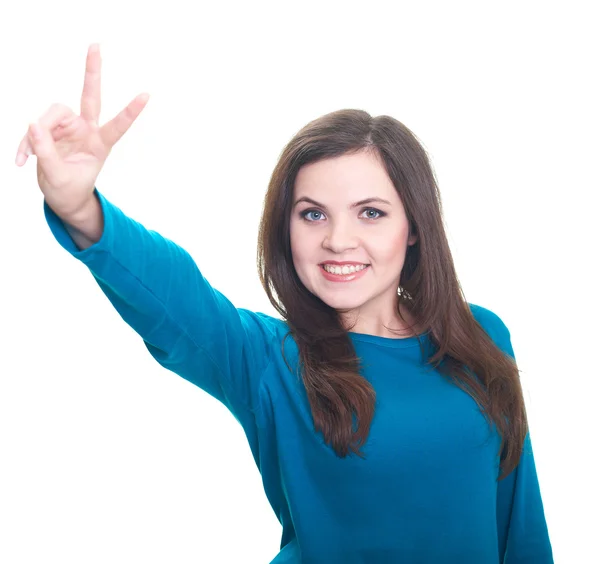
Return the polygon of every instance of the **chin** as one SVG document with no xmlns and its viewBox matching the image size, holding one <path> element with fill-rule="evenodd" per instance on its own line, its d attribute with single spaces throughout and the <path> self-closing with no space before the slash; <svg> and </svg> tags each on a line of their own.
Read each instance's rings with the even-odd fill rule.
<svg viewBox="0 0 600 564">
<path fill-rule="evenodd" d="M 321 300 L 330 307 L 336 310 L 344 311 L 348 311 L 355 310 L 361 307 L 366 301 L 363 299 L 340 296 L 322 295 L 317 295 Z"/>
</svg>

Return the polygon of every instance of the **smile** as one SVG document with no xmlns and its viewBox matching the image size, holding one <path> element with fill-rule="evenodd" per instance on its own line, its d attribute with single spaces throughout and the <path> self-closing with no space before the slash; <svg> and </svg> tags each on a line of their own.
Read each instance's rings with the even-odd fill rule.
<svg viewBox="0 0 600 564">
<path fill-rule="evenodd" d="M 350 268 L 346 266 L 342 268 L 338 266 L 336 267 L 332 265 L 319 265 L 319 269 L 325 278 L 330 281 L 337 282 L 348 282 L 356 280 L 362 277 L 367 271 L 370 265 L 360 265 Z"/>
</svg>

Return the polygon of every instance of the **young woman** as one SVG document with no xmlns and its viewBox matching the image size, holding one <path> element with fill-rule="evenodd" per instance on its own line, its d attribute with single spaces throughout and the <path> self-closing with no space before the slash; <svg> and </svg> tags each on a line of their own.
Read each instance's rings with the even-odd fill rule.
<svg viewBox="0 0 600 564">
<path fill-rule="evenodd" d="M 80 116 L 63 106 L 53 106 L 28 131 L 17 151 L 17 166 L 35 154 L 47 221 L 59 244 L 88 267 L 101 288 L 123 319 L 142 337 L 151 355 L 164 367 L 189 380 L 223 403 L 243 426 L 271 504 L 283 528 L 281 548 L 273 563 L 477 563 L 552 563 L 553 558 L 534 461 L 523 396 L 508 329 L 496 313 L 464 300 L 443 227 L 439 193 L 427 155 L 411 131 L 393 118 L 352 110 L 333 112 L 306 125 L 284 149 L 269 184 L 259 233 L 258 264 L 262 285 L 282 319 L 236 307 L 204 278 L 186 250 L 128 217 L 98 191 L 94 183 L 112 147 L 129 128 L 147 103 L 147 95 L 139 96 L 111 121 L 100 127 L 100 56 L 97 44 L 88 53 Z"/>
</svg>

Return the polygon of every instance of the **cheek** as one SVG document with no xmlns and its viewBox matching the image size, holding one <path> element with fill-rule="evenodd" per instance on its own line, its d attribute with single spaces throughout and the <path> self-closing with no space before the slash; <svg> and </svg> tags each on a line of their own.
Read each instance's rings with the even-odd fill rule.
<svg viewBox="0 0 600 564">
<path fill-rule="evenodd" d="M 290 225 L 290 244 L 292 256 L 296 255 L 298 251 L 298 244 L 299 240 L 298 231 L 294 224 L 293 220 Z"/>
<path fill-rule="evenodd" d="M 303 229 L 302 225 L 292 225 L 290 227 L 290 241 L 292 256 L 295 262 L 301 263 L 307 261 L 314 261 L 315 257 L 315 251 L 317 251 L 318 243 L 311 230 Z"/>
<path fill-rule="evenodd" d="M 310 257 L 310 250 L 305 237 L 302 236 L 301 230 L 290 227 L 290 242 L 293 265 L 298 275 L 302 278 L 302 271 Z"/>
<path fill-rule="evenodd" d="M 407 243 L 407 233 L 404 231 L 388 234 L 383 234 L 378 237 L 370 239 L 369 246 L 372 256 L 389 261 L 398 262 L 404 256 Z"/>
</svg>

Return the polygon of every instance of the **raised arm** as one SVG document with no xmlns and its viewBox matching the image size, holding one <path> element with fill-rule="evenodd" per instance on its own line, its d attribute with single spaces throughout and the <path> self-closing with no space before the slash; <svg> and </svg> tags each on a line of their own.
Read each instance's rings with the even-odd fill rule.
<svg viewBox="0 0 600 564">
<path fill-rule="evenodd" d="M 61 104 L 52 105 L 36 124 L 31 124 L 17 151 L 16 164 L 23 167 L 30 155 L 36 155 L 38 183 L 43 194 L 46 217 L 53 234 L 64 248 L 87 266 L 105 294 L 124 320 L 141 336 L 150 352 L 162 365 L 196 384 L 228 406 L 238 418 L 253 416 L 258 408 L 259 379 L 268 362 L 274 331 L 274 320 L 267 316 L 236 308 L 206 281 L 190 255 L 176 244 L 130 218 L 97 191 L 96 180 L 114 144 L 123 136 L 146 105 L 148 95 L 139 95 L 122 111 L 103 126 L 99 127 L 101 68 L 99 47 L 92 44 L 88 50 L 80 116 Z"/>
<path fill-rule="evenodd" d="M 96 190 L 94 194 L 102 216 L 103 230 L 99 240 L 81 250 L 71 234 L 72 230 L 45 202 L 44 209 L 49 227 L 57 240 L 64 249 L 87 266 L 96 281 L 115 309 L 133 330 L 141 336 L 150 353 L 160 364 L 198 386 L 226 405 L 239 419 L 260 408 L 258 396 L 262 373 L 268 364 L 276 333 L 273 319 L 265 315 L 236 307 L 204 278 L 192 257 L 180 246 L 129 217 Z"/>
</svg>

